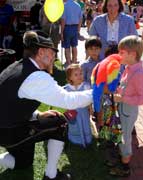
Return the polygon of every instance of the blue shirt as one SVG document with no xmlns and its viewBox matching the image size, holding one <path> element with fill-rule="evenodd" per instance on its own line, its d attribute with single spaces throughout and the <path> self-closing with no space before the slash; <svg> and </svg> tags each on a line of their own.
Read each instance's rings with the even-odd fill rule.
<svg viewBox="0 0 143 180">
<path fill-rule="evenodd" d="M 79 24 L 79 23 L 82 18 L 82 11 L 80 5 L 76 2 L 75 2 L 72 0 L 67 0 L 67 2 L 65 2 L 64 7 L 64 12 L 62 16 L 62 20 L 63 19 L 65 20 L 65 24 L 68 25 L 75 24 Z"/>
<path fill-rule="evenodd" d="M 0 25 L 4 26 L 8 26 L 10 21 L 10 17 L 14 14 L 14 11 L 12 6 L 8 4 L 4 5 L 6 6 L 0 7 Z"/>
<path fill-rule="evenodd" d="M 83 68 L 84 81 L 90 83 L 91 85 L 91 74 L 93 69 L 99 61 L 100 60 L 94 60 L 91 58 L 89 58 L 86 60 L 87 61 L 82 64 L 81 63 L 82 70 Z"/>
</svg>

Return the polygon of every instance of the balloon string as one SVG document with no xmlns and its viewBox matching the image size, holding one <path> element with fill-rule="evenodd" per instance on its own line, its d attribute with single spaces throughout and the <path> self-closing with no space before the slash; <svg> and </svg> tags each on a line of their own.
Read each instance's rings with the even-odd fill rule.
<svg viewBox="0 0 143 180">
<path fill-rule="evenodd" d="M 51 23 L 49 31 L 49 37 L 51 37 L 51 35 L 53 23 Z"/>
</svg>

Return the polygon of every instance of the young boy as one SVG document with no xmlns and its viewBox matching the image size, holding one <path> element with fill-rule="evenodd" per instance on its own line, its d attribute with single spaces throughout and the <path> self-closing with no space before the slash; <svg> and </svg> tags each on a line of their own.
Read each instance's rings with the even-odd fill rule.
<svg viewBox="0 0 143 180">
<path fill-rule="evenodd" d="M 140 60 L 143 52 L 143 42 L 141 38 L 137 36 L 131 35 L 133 36 L 128 36 L 124 38 L 119 42 L 118 49 L 122 59 L 121 63 L 126 65 L 125 69 L 121 77 L 120 84 L 117 90 L 116 94 L 114 94 L 114 100 L 119 103 L 119 111 L 122 130 L 122 142 L 119 147 L 120 148 L 121 158 L 121 162 L 116 165 L 115 167 L 110 169 L 110 173 L 111 175 L 120 176 L 129 176 L 130 174 L 130 170 L 129 163 L 131 159 L 132 153 L 132 133 L 135 122 L 136 121 L 139 114 L 139 109 L 143 104 L 143 82 L 142 84 L 143 76 L 143 62 Z"/>
<path fill-rule="evenodd" d="M 84 81 L 87 82 L 91 84 L 91 79 L 90 81 L 92 71 L 95 66 L 99 61 L 99 56 L 101 49 L 102 46 L 101 42 L 99 38 L 95 36 L 91 36 L 90 38 L 86 40 L 85 45 L 86 52 L 88 56 L 87 60 L 82 64 L 81 65 L 81 66 L 83 70 L 84 77 Z"/>
</svg>

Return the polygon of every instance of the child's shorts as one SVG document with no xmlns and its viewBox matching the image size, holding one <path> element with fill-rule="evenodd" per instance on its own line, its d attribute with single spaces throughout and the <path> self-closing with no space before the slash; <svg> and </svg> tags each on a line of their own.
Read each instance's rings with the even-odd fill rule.
<svg viewBox="0 0 143 180">
<path fill-rule="evenodd" d="M 74 25 L 65 25 L 64 31 L 63 34 L 64 41 L 62 43 L 62 47 L 65 48 L 76 47 L 78 44 L 78 25 L 76 24 Z"/>
</svg>

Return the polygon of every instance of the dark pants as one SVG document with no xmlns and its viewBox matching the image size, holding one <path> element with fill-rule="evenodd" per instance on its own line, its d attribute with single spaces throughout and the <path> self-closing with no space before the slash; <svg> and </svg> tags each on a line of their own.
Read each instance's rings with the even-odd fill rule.
<svg viewBox="0 0 143 180">
<path fill-rule="evenodd" d="M 39 120 L 34 121 L 30 121 L 29 124 L 23 126 L 19 126 L 11 128 L 0 128 L 0 145 L 6 148 L 8 152 L 14 156 L 15 158 L 15 163 L 16 161 L 15 168 L 17 169 L 21 168 L 25 168 L 33 164 L 34 152 L 35 143 L 38 142 L 45 140 L 52 139 L 63 141 L 67 140 L 66 139 L 66 122 L 64 118 L 62 117 L 57 116 L 55 117 L 51 117 Z"/>
</svg>

